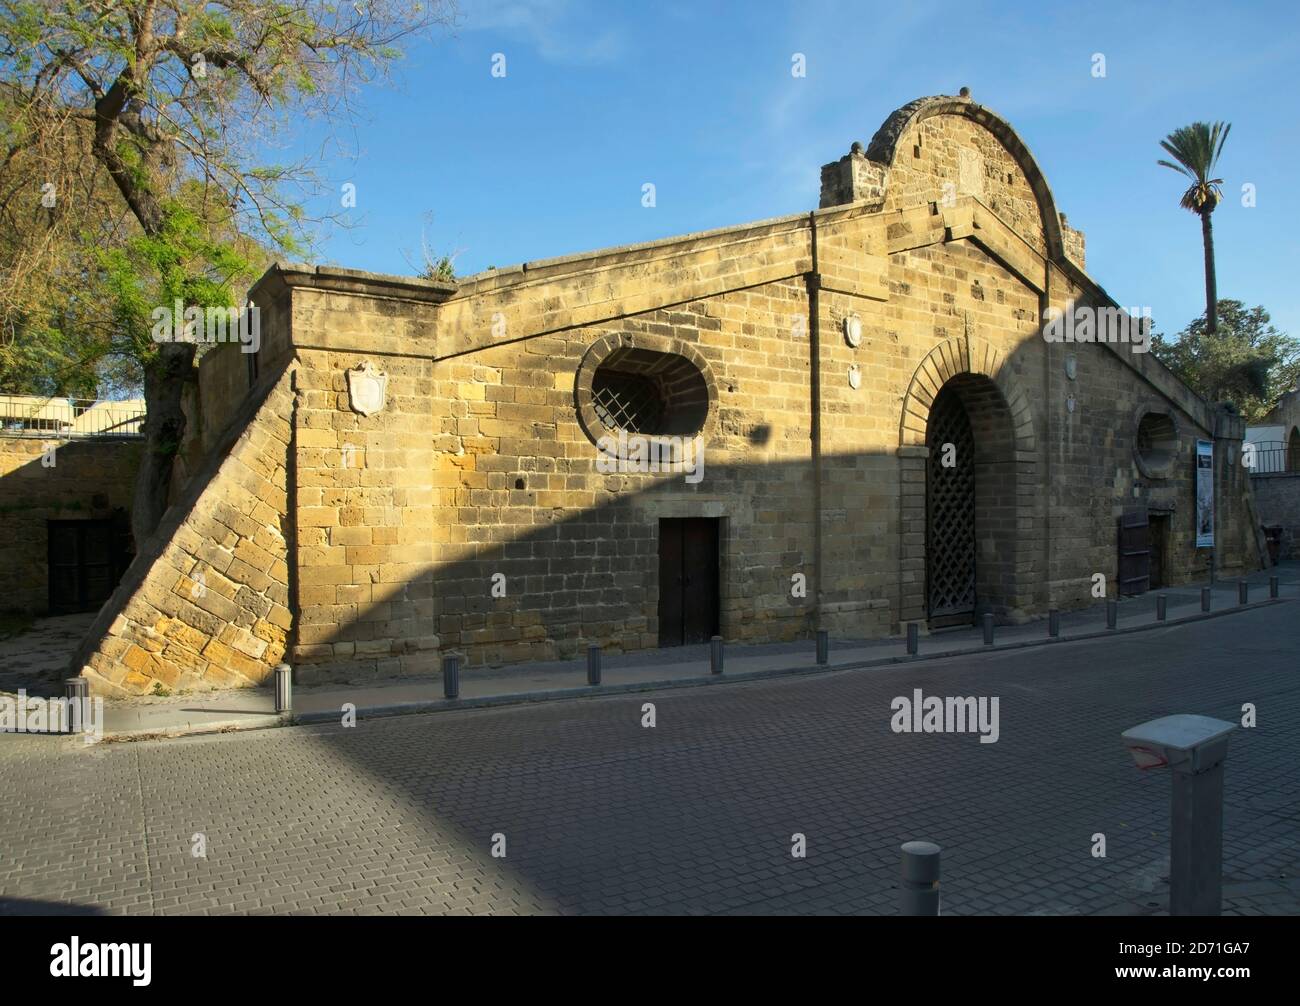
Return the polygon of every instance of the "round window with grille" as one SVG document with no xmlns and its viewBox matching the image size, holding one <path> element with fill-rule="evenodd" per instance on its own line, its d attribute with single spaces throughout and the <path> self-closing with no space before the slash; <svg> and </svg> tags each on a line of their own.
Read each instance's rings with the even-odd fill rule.
<svg viewBox="0 0 1300 1006">
<path fill-rule="evenodd" d="M 614 433 L 621 431 L 631 434 L 691 436 L 700 432 L 708 416 L 709 392 L 704 376 L 693 362 L 683 356 L 640 348 L 622 347 L 605 358 L 595 370 L 590 383 L 591 404 L 603 430 Z"/>
<path fill-rule="evenodd" d="M 1139 419 L 1134 445 L 1134 458 L 1140 473 L 1149 478 L 1167 478 L 1172 473 L 1178 456 L 1180 443 L 1178 429 L 1171 414 L 1145 410 Z"/>
<path fill-rule="evenodd" d="M 592 394 L 595 410 L 603 426 L 610 431 L 624 430 L 630 433 L 660 434 L 666 410 L 665 397 L 658 381 L 642 375 L 603 368 L 593 377 Z"/>
<path fill-rule="evenodd" d="M 623 452 L 638 449 L 629 438 L 710 439 L 717 422 L 717 386 L 708 362 L 696 346 L 685 340 L 638 332 L 617 332 L 603 336 L 589 346 L 575 374 L 574 393 L 579 425 L 601 452 L 623 457 Z"/>
</svg>

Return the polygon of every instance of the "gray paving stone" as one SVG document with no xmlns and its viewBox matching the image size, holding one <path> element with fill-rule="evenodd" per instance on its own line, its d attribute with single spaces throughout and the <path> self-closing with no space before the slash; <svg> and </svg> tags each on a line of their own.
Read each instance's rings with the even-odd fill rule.
<svg viewBox="0 0 1300 1006">
<path fill-rule="evenodd" d="M 1300 685 L 1297 604 L 1290 602 L 1200 623 L 1103 640 L 870 670 L 657 693 L 658 728 L 640 728 L 640 695 L 364 721 L 352 730 L 334 724 L 91 748 L 61 738 L 0 736 L 6 812 L 0 816 L 0 912 L 216 913 L 701 914 L 893 913 L 897 897 L 897 845 L 913 837 L 942 843 L 946 914 L 1087 914 L 1114 909 L 1151 915 L 1167 904 L 1168 776 L 1134 770 L 1118 740 L 1122 729 L 1176 710 L 1238 719 L 1243 701 L 1257 704 L 1260 726 L 1235 735 L 1228 761 L 1224 843 L 1227 911 L 1238 914 L 1300 912 L 1300 828 Z M 970 736 L 893 734 L 889 701 L 917 687 L 926 694 L 1000 696 L 1001 740 L 989 746 Z M 808 858 L 789 857 L 790 834 L 808 836 Z M 1107 859 L 1090 857 L 1090 836 L 1107 834 Z M 491 858 L 491 835 L 507 834 L 507 858 Z M 207 859 L 189 854 L 194 833 L 207 836 Z"/>
</svg>

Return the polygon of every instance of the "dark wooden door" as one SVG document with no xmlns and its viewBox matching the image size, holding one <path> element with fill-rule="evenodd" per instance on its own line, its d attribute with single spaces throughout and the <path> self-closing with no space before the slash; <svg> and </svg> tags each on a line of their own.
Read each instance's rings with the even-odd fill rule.
<svg viewBox="0 0 1300 1006">
<path fill-rule="evenodd" d="M 1169 516 L 1165 514 L 1153 514 L 1149 516 L 1150 536 L 1149 587 L 1154 590 L 1166 587 L 1164 570 L 1166 563 L 1169 522 Z"/>
<path fill-rule="evenodd" d="M 659 521 L 659 646 L 669 646 L 706 642 L 719 631 L 719 521 L 715 518 L 666 518 Z"/>
<path fill-rule="evenodd" d="M 1149 589 L 1151 557 L 1151 530 L 1147 510 L 1134 510 L 1126 513 L 1119 519 L 1118 540 L 1118 569 L 1119 589 L 1120 595 L 1129 596 L 1145 593 Z"/>
<path fill-rule="evenodd" d="M 48 521 L 49 606 L 51 613 L 58 614 L 98 610 L 111 594 L 120 576 L 119 549 L 112 520 L 88 520 L 84 521 Z"/>
</svg>

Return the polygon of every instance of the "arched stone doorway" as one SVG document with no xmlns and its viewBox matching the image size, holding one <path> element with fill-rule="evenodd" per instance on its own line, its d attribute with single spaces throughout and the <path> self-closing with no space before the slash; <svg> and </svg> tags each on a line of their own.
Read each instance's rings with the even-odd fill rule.
<svg viewBox="0 0 1300 1006">
<path fill-rule="evenodd" d="M 1286 456 L 1287 460 L 1286 470 L 1289 472 L 1300 472 L 1300 427 L 1293 427 L 1289 437 Z"/>
<path fill-rule="evenodd" d="M 1041 578 L 1035 578 L 1039 521 L 1036 511 L 1037 448 L 1031 407 L 1000 352 L 976 337 L 949 339 L 933 348 L 919 364 L 903 397 L 898 456 L 900 468 L 899 622 L 922 621 L 933 627 L 974 622 L 986 611 L 1018 621 L 1040 601 Z M 952 467 L 944 467 L 944 444 L 953 443 Z"/>
<path fill-rule="evenodd" d="M 1010 410 L 998 387 L 985 375 L 964 373 L 950 379 L 940 390 L 928 415 L 927 434 L 926 614 L 931 628 L 972 623 L 986 611 L 1004 612 L 1015 592 L 1016 512 L 1016 479 L 1014 435 Z"/>
</svg>

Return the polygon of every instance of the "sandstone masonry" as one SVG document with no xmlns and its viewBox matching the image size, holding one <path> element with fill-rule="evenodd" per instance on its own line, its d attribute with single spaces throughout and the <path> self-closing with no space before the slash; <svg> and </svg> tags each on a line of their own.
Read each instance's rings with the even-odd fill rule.
<svg viewBox="0 0 1300 1006">
<path fill-rule="evenodd" d="M 1066 224 L 1032 155 L 1005 120 L 967 97 L 935 96 L 898 109 L 870 142 L 822 169 L 822 207 L 807 214 L 496 270 L 448 283 L 287 264 L 272 268 L 251 293 L 265 314 L 256 379 L 232 412 L 226 434 L 196 454 L 188 489 L 102 615 L 80 661 L 100 690 L 257 684 L 283 656 L 302 680 L 430 673 L 452 648 L 476 664 L 573 657 L 588 640 L 623 652 L 666 644 L 676 618 L 746 643 L 804 637 L 818 628 L 857 638 L 898 632 L 905 623 L 939 624 L 936 579 L 969 580 L 957 618 L 988 611 L 1006 622 L 1088 602 L 1096 572 L 1118 590 L 1117 522 L 1128 513 L 1151 514 L 1161 525 L 1160 575 L 1170 584 L 1202 576 L 1207 555 L 1193 546 L 1195 440 L 1216 443 L 1218 564 L 1223 573 L 1259 567 L 1249 481 L 1229 459 L 1242 438 L 1241 423 L 1213 411 L 1153 358 L 1126 345 L 1049 343 L 1041 334 L 1048 307 L 1117 305 L 1085 271 L 1084 235 Z M 600 445 L 620 424 L 701 443 L 702 477 L 642 469 Z M 958 488 L 938 488 L 942 423 L 970 438 Z M 382 409 L 362 408 L 366 365 L 386 378 Z M 204 379 L 207 388 L 238 387 L 228 355 Z M 193 596 L 198 573 L 207 578 L 204 604 Z"/>
</svg>

